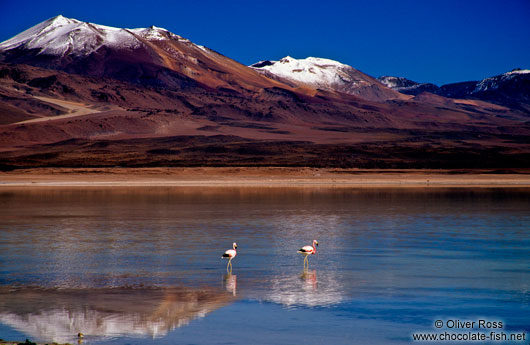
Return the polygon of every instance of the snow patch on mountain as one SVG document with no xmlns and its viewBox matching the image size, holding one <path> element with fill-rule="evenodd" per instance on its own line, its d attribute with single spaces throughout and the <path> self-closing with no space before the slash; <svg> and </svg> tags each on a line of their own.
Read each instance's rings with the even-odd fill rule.
<svg viewBox="0 0 530 345">
<path fill-rule="evenodd" d="M 158 27 L 152 26 L 148 28 L 128 29 L 124 29 L 135 34 L 146 40 L 151 41 L 161 41 L 170 39 L 175 40 L 186 43 L 192 43 L 189 40 L 173 33 L 163 28 Z"/>
<path fill-rule="evenodd" d="M 403 77 L 387 76 L 382 76 L 378 78 L 377 78 L 381 83 L 388 87 L 393 89 L 413 87 L 421 84 L 410 80 Z"/>
<path fill-rule="evenodd" d="M 419 83 L 408 79 L 403 77 L 387 76 L 382 76 L 377 78 L 381 83 L 390 88 L 401 93 L 412 95 L 417 95 L 423 92 L 436 92 L 439 86 L 429 83 Z"/>
<path fill-rule="evenodd" d="M 287 56 L 277 61 L 261 61 L 250 66 L 252 68 L 256 70 L 262 70 L 267 71 L 277 76 L 305 84 L 322 88 L 330 88 L 334 85 L 343 84 L 350 84 L 363 83 L 362 80 L 355 79 L 351 76 L 351 72 L 357 71 L 349 66 L 333 60 L 314 57 L 310 57 L 303 59 L 297 59 Z"/>
<path fill-rule="evenodd" d="M 385 76 L 381 76 L 383 77 L 379 77 L 378 79 L 381 83 L 390 88 L 394 88 L 399 86 L 400 84 L 400 79 L 405 79 L 400 77 Z"/>
</svg>

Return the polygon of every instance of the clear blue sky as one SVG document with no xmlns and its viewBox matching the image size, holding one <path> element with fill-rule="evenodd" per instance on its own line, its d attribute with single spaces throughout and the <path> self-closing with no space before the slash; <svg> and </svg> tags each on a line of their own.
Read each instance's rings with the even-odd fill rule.
<svg viewBox="0 0 530 345">
<path fill-rule="evenodd" d="M 373 76 L 388 75 L 404 76 L 413 80 L 441 84 L 458 81 L 475 80 L 502 73 L 517 67 L 530 68 L 530 0 L 388 0 L 344 1 L 322 0 L 317 2 L 296 0 L 274 1 L 231 1 L 227 0 L 163 1 L 154 0 L 130 1 L 93 0 L 89 1 L 62 0 L 26 1 L 0 0 L 0 42 L 5 40 L 34 25 L 58 14 L 77 19 L 111 26 L 132 28 L 156 25 L 213 49 L 244 64 L 266 59 L 275 60 L 287 55 L 299 58 L 310 56 L 330 58 L 350 65 Z"/>
</svg>

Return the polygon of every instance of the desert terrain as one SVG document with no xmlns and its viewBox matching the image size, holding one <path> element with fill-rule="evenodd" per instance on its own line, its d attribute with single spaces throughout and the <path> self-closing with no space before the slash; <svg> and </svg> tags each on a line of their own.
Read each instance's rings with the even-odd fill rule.
<svg viewBox="0 0 530 345">
<path fill-rule="evenodd" d="M 351 169 L 265 167 L 260 168 L 238 167 L 233 168 L 221 167 L 200 167 L 196 168 L 89 168 L 85 169 L 57 168 L 23 169 L 10 172 L 0 172 L 0 190 L 6 190 L 10 188 L 81 187 L 129 187 L 133 186 L 144 187 L 154 186 L 165 187 L 306 187 L 362 187 L 366 188 L 395 187 L 431 187 L 435 188 L 446 187 L 530 187 L 530 169 L 498 170 L 427 170 L 423 169 L 417 170 L 374 170 Z"/>
</svg>

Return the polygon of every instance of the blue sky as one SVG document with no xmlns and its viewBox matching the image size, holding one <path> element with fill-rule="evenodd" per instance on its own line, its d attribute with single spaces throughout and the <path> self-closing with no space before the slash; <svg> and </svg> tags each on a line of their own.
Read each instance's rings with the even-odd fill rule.
<svg viewBox="0 0 530 345">
<path fill-rule="evenodd" d="M 165 1 L 113 1 L 109 0 L 75 1 L 50 0 L 44 1 L 22 1 L 0 0 L 0 42 L 38 23 L 59 14 L 77 19 L 111 26 L 133 28 L 153 25 L 160 26 L 245 64 L 267 59 L 275 60 L 287 55 L 299 58 L 314 56 L 338 60 L 373 76 L 388 75 L 404 76 L 413 80 L 439 84 L 478 79 L 502 73 L 517 67 L 530 68 L 530 0 L 480 0 L 425 0 L 421 1 L 403 0 L 342 1 L 322 0 L 317 2 L 296 0 L 274 1 L 231 1 L 227 0 Z"/>
</svg>

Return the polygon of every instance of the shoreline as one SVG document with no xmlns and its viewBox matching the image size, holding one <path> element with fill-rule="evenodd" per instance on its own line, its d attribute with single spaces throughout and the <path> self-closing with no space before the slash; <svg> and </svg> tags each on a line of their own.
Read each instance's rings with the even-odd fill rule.
<svg viewBox="0 0 530 345">
<path fill-rule="evenodd" d="M 373 170 L 318 168 L 282 168 L 226 167 L 220 168 L 205 167 L 201 168 L 46 168 L 24 169 L 0 173 L 0 190 L 13 187 L 287 187 L 376 188 L 458 187 L 497 188 L 530 188 L 530 169 L 509 170 L 505 172 L 493 169 L 469 170 Z"/>
</svg>

